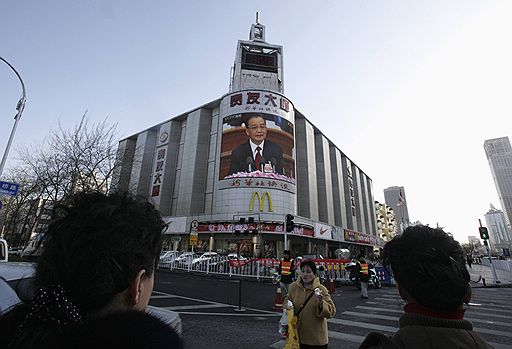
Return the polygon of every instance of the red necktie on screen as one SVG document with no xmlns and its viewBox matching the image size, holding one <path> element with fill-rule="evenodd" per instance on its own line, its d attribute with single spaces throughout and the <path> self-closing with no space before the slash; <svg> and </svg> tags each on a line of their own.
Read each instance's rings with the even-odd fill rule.
<svg viewBox="0 0 512 349">
<path fill-rule="evenodd" d="M 260 169 L 261 157 L 261 152 L 260 154 L 261 149 L 258 145 L 256 148 L 257 153 L 255 157 L 255 164 L 256 170 L 262 170 Z"/>
</svg>

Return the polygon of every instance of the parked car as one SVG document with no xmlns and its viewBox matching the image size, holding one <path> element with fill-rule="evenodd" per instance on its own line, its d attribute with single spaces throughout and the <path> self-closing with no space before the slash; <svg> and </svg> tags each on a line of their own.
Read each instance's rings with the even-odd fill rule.
<svg viewBox="0 0 512 349">
<path fill-rule="evenodd" d="M 10 247 L 8 252 L 10 256 L 11 255 L 20 255 L 23 249 L 23 247 Z"/>
<path fill-rule="evenodd" d="M 194 258 L 194 253 L 192 252 L 185 252 L 180 255 L 174 260 L 174 264 L 177 266 L 184 266 L 190 264 Z"/>
<path fill-rule="evenodd" d="M 159 267 L 169 267 L 175 262 L 177 258 L 181 253 L 182 252 L 176 251 L 164 251 L 160 254 L 159 261 Z"/>
<path fill-rule="evenodd" d="M 34 291 L 33 286 L 33 281 L 35 274 L 35 263 L 23 262 L 6 262 L 0 264 L 0 316 L 8 312 L 21 302 L 27 302 L 31 300 Z M 182 325 L 180 317 L 177 312 L 166 309 L 148 305 L 147 312 L 157 317 L 174 329 L 181 335 L 182 331 Z"/>
<path fill-rule="evenodd" d="M 207 262 L 205 261 L 210 260 L 215 257 L 219 256 L 217 252 L 204 252 L 200 257 L 196 258 L 194 258 L 192 262 L 193 264 Z"/>
<path fill-rule="evenodd" d="M 0 316 L 11 310 L 12 308 L 23 301 L 28 301 L 32 298 L 33 290 L 33 281 L 35 273 L 35 266 L 33 263 L 23 262 L 7 262 L 3 263 L 0 263 Z"/>
<path fill-rule="evenodd" d="M 248 260 L 247 258 L 236 253 L 229 253 L 227 257 L 229 261 L 230 260 L 244 261 Z"/>
</svg>

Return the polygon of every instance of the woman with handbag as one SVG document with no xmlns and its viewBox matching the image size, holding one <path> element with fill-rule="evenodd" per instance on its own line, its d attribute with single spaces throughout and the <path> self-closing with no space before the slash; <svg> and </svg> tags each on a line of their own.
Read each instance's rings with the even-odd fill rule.
<svg viewBox="0 0 512 349">
<path fill-rule="evenodd" d="M 297 329 L 300 346 L 300 349 L 304 349 L 327 348 L 328 342 L 328 334 L 327 319 L 335 315 L 336 309 L 327 289 L 321 284 L 317 275 L 317 268 L 313 261 L 307 260 L 302 262 L 300 266 L 301 274 L 299 278 L 291 284 L 288 294 L 284 301 L 285 305 L 289 299 L 293 303 L 294 315 L 297 319 Z"/>
</svg>

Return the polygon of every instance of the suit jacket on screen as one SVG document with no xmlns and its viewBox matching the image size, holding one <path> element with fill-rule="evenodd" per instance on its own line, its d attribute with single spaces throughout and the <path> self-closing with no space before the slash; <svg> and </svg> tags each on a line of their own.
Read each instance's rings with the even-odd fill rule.
<svg viewBox="0 0 512 349">
<path fill-rule="evenodd" d="M 232 151 L 230 167 L 228 174 L 229 175 L 239 172 L 249 172 L 249 163 L 251 166 L 251 172 L 256 169 L 249 140 L 248 142 L 241 144 Z M 283 160 L 281 147 L 275 143 L 265 140 L 262 156 L 262 163 L 265 162 L 271 161 L 275 168 L 275 172 L 283 175 Z"/>
</svg>

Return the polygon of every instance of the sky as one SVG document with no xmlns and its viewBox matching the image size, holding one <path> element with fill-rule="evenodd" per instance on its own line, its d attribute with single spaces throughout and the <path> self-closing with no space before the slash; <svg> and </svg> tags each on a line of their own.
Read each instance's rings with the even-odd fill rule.
<svg viewBox="0 0 512 349">
<path fill-rule="evenodd" d="M 86 111 L 90 122 L 108 121 L 117 124 L 119 140 L 228 93 L 230 68 L 233 63 L 238 39 L 247 40 L 257 9 L 261 23 L 266 26 L 266 42 L 283 45 L 285 94 L 301 112 L 372 179 L 375 199 L 384 203 L 383 189 L 395 185 L 404 186 L 411 220 L 446 228 L 458 241 L 467 242 L 467 235 L 478 235 L 478 218 L 483 219 L 491 204 L 501 208 L 483 147 L 484 140 L 512 135 L 512 20 L 512 1 L 441 0 L 437 1 L 338 1 L 262 0 L 172 1 L 156 0 L 151 2 L 110 0 L 66 1 L 4 0 L 0 6 L 0 55 L 14 65 L 25 82 L 27 93 L 26 108 L 18 127 L 7 165 L 14 166 L 18 149 L 42 143 L 52 129 L 73 127 Z M 20 83 L 8 66 L 0 61 L 0 153 L 4 151 L 14 120 L 15 108 L 21 92 Z"/>
</svg>

